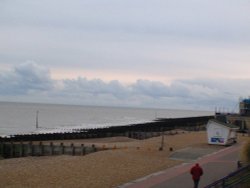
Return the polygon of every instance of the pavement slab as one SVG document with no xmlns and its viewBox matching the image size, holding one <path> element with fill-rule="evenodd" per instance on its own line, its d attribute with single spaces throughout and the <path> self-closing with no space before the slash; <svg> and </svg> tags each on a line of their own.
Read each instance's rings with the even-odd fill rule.
<svg viewBox="0 0 250 188">
<path fill-rule="evenodd" d="M 212 153 L 218 151 L 218 149 L 212 148 L 197 148 L 190 147 L 186 148 L 179 150 L 175 152 L 170 155 L 170 159 L 176 160 L 189 161 L 193 161 L 198 159 L 199 158 Z"/>
</svg>

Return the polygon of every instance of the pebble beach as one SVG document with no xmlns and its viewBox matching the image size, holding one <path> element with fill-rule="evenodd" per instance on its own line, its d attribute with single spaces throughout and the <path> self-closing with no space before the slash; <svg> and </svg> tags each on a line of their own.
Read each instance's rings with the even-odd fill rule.
<svg viewBox="0 0 250 188">
<path fill-rule="evenodd" d="M 0 177 L 1 187 L 5 187 L 18 188 L 22 187 L 29 188 L 51 188 L 73 187 L 80 188 L 110 188 L 118 186 L 134 180 L 179 164 L 183 162 L 179 160 L 171 160 L 169 157 L 171 153 L 177 150 L 188 147 L 215 147 L 222 150 L 225 146 L 208 146 L 207 141 L 206 132 L 188 132 L 178 131 L 178 134 L 164 136 L 164 146 L 163 151 L 158 151 L 162 141 L 162 137 L 155 137 L 144 140 L 137 140 L 124 137 L 116 137 L 99 139 L 77 140 L 69 140 L 64 142 L 79 144 L 94 144 L 99 147 L 106 147 L 110 149 L 93 153 L 83 156 L 70 156 L 66 155 L 56 156 L 28 157 L 8 159 L 0 160 Z M 240 142 L 246 138 L 240 136 L 239 140 Z M 174 150 L 170 152 L 170 146 Z"/>
</svg>

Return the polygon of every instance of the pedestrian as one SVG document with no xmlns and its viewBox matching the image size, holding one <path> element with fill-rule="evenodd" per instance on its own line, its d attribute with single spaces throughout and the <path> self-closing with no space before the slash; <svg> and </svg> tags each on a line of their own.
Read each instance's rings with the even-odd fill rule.
<svg viewBox="0 0 250 188">
<path fill-rule="evenodd" d="M 198 188 L 198 183 L 199 185 L 200 178 L 203 174 L 203 170 L 197 162 L 190 170 L 190 175 L 191 173 L 194 184 L 194 188 Z"/>
</svg>

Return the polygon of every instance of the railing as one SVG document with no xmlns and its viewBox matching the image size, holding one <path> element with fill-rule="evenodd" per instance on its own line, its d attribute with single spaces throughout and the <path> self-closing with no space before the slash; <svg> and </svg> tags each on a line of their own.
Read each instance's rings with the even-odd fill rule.
<svg viewBox="0 0 250 188">
<path fill-rule="evenodd" d="M 211 184 L 206 186 L 205 188 L 229 188 L 238 187 L 236 186 L 249 180 L 250 180 L 250 164 L 247 164 L 249 165 L 240 168 L 234 172 L 231 173 L 227 176 L 214 182 Z"/>
</svg>

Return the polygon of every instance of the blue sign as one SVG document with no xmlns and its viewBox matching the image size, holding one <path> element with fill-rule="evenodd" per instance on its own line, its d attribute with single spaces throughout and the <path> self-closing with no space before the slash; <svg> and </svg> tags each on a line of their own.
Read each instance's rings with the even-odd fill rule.
<svg viewBox="0 0 250 188">
<path fill-rule="evenodd" d="M 224 138 L 220 138 L 212 137 L 211 140 L 211 142 L 216 143 L 224 143 Z"/>
</svg>

